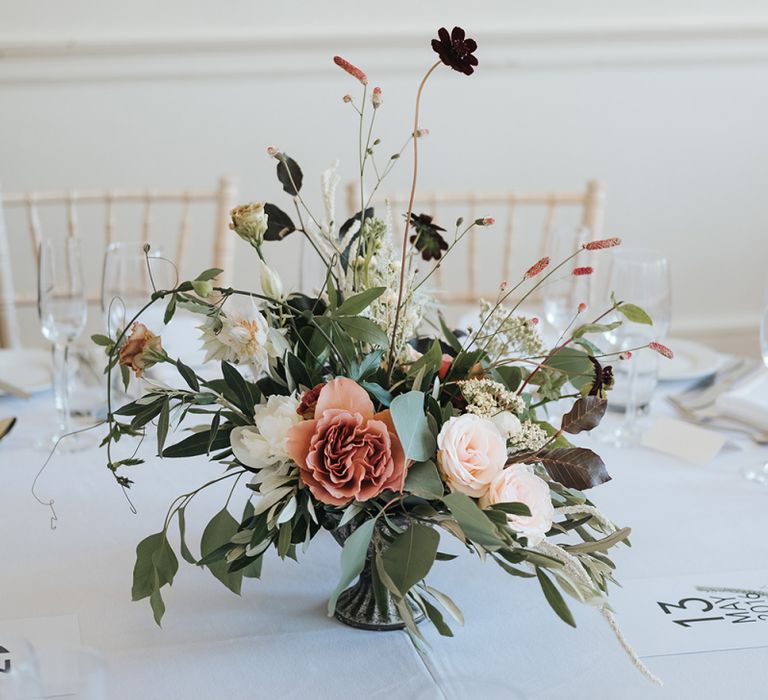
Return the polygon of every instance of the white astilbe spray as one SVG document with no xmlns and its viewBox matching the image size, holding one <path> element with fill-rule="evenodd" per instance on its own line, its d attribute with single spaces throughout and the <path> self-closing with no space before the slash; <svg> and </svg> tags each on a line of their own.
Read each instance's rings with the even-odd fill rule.
<svg viewBox="0 0 768 700">
<path fill-rule="evenodd" d="M 531 421 L 526 421 L 522 423 L 520 432 L 510 437 L 509 442 L 509 448 L 511 452 L 524 451 L 535 451 L 541 449 L 548 441 L 549 437 L 545 430 L 535 423 Z"/>
<path fill-rule="evenodd" d="M 549 542 L 545 539 L 536 546 L 536 550 L 561 562 L 565 570 L 577 584 L 594 593 L 594 600 L 599 603 L 601 613 L 608 623 L 621 646 L 637 669 L 647 678 L 658 685 L 662 685 L 662 681 L 649 670 L 626 639 L 620 629 L 613 613 L 601 593 L 595 590 L 593 583 L 579 559 L 559 546 Z"/>
<path fill-rule="evenodd" d="M 321 174 L 321 189 L 324 214 L 323 223 L 323 233 L 329 237 L 333 235 L 333 229 L 335 222 L 335 203 L 336 191 L 341 178 L 337 172 L 339 163 L 337 159 L 332 165 Z"/>
<path fill-rule="evenodd" d="M 485 347 L 489 355 L 496 360 L 513 357 L 535 357 L 543 355 L 545 351 L 545 346 L 539 334 L 534 320 L 521 315 L 511 315 L 508 309 L 502 305 L 495 305 L 481 299 L 480 321 L 483 326 L 482 335 L 479 339 L 480 347 Z"/>
<path fill-rule="evenodd" d="M 513 392 L 508 390 L 503 384 L 487 378 L 479 378 L 460 382 L 461 391 L 468 404 L 467 411 L 486 418 L 490 418 L 503 411 L 509 411 L 517 415 L 523 412 L 525 408 L 525 402 Z"/>
</svg>

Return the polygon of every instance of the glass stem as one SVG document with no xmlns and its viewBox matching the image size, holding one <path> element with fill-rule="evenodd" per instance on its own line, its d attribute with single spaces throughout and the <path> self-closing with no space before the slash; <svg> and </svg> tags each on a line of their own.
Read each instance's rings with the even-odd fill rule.
<svg viewBox="0 0 768 700">
<path fill-rule="evenodd" d="M 627 377 L 627 389 L 625 409 L 624 424 L 625 428 L 632 429 L 636 421 L 638 409 L 637 402 L 637 369 L 639 359 L 637 355 L 629 361 L 629 371 Z"/>
<path fill-rule="evenodd" d="M 57 414 L 57 431 L 59 436 L 66 434 L 70 431 L 69 383 L 68 361 L 69 347 L 68 343 L 54 343 L 52 348 L 54 397 Z"/>
</svg>

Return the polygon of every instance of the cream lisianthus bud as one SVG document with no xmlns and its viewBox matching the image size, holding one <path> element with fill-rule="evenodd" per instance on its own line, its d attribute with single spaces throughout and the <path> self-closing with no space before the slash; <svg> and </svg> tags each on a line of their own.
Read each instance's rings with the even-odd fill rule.
<svg viewBox="0 0 768 700">
<path fill-rule="evenodd" d="M 264 235 L 267 230 L 268 217 L 264 209 L 264 203 L 256 202 L 240 206 L 231 210 L 231 219 L 230 228 L 238 234 L 242 239 L 251 244 L 257 246 L 261 245 Z"/>
<path fill-rule="evenodd" d="M 283 287 L 282 282 L 278 274 L 273 270 L 262 260 L 260 260 L 261 271 L 260 272 L 260 281 L 262 290 L 264 294 L 274 299 L 281 299 L 283 295 Z"/>
</svg>

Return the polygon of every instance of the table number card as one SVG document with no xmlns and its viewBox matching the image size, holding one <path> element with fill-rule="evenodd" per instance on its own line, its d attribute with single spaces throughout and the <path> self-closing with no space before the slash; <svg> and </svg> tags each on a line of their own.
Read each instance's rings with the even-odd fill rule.
<svg viewBox="0 0 768 700">
<path fill-rule="evenodd" d="M 768 646 L 768 571 L 710 575 L 698 575 L 632 580 L 623 582 L 623 588 L 615 590 L 610 597 L 623 630 L 640 656 L 647 657 Z"/>
</svg>

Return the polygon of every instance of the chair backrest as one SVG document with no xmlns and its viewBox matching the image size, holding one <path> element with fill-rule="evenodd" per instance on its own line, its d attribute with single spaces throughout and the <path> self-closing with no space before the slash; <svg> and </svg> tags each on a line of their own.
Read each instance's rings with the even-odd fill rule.
<svg viewBox="0 0 768 700">
<path fill-rule="evenodd" d="M 475 304 L 480 298 L 493 299 L 497 296 L 500 282 L 514 280 L 539 257 L 548 253 L 553 234 L 562 221 L 559 215 L 567 210 L 570 226 L 584 228 L 587 241 L 601 238 L 605 195 L 603 186 L 598 180 L 590 180 L 582 191 L 479 193 L 417 193 L 414 202 L 414 213 L 427 213 L 448 230 L 446 235 L 451 239 L 453 223 L 459 215 L 468 223 L 480 217 L 491 216 L 497 220 L 491 229 L 477 229 L 460 244 L 465 247 L 444 264 L 439 266 L 433 276 L 432 293 L 443 304 Z M 408 205 L 408 194 L 375 195 L 371 201 L 372 206 L 387 204 L 391 209 L 395 233 L 401 232 Z M 359 190 L 352 182 L 347 188 L 347 207 L 351 217 L 359 208 Z"/>
<path fill-rule="evenodd" d="M 19 238 L 25 237 L 21 229 L 26 228 L 33 260 L 44 232 L 42 223 L 52 210 L 65 215 L 66 236 L 81 236 L 81 219 L 97 216 L 100 241 L 88 236 L 87 245 L 104 248 L 119 240 L 162 241 L 167 256 L 182 270 L 188 258 L 193 207 L 213 205 L 213 242 L 209 266 L 221 268 L 225 271 L 216 281 L 228 285 L 233 265 L 233 246 L 235 238 L 228 229 L 230 210 L 234 206 L 237 193 L 235 181 L 228 177 L 222 177 L 215 188 L 208 190 L 130 190 L 0 193 L 0 347 L 20 346 L 18 310 L 35 305 L 36 297 L 29 289 L 22 291 L 15 287 L 14 276 L 20 279 L 35 278 L 36 269 L 20 270 L 16 260 L 22 256 Z M 165 222 L 169 216 L 176 217 L 177 234 L 172 248 L 167 236 L 168 226 Z M 87 294 L 89 303 L 97 303 L 101 300 L 97 289 L 100 281 L 93 279 Z M 162 217 L 164 223 L 159 227 L 156 220 Z"/>
</svg>

